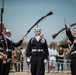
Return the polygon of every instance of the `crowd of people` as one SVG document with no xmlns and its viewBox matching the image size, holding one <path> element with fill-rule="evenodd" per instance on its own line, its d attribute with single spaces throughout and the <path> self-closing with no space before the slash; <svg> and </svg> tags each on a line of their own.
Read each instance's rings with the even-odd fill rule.
<svg viewBox="0 0 76 75">
<path fill-rule="evenodd" d="M 19 46 L 12 51 L 12 58 L 11 67 L 11 71 L 16 72 L 23 72 L 25 70 L 24 67 L 26 64 L 27 70 L 27 72 L 30 72 L 30 62 L 27 61 L 26 53 L 26 49 L 22 46 L 21 45 Z M 25 63 L 25 64 L 24 65 L 24 63 Z"/>
<path fill-rule="evenodd" d="M 48 71 L 49 73 L 53 73 L 57 72 L 59 73 L 63 73 L 63 68 L 64 70 L 63 64 L 64 66 L 64 61 L 66 58 L 67 62 L 66 61 L 67 65 L 67 70 L 71 71 L 71 73 L 72 75 L 76 75 L 76 70 L 75 72 L 76 66 L 76 40 L 75 35 L 76 37 L 76 30 L 75 28 L 72 34 L 70 30 L 70 28 L 72 27 L 68 26 L 67 25 L 66 32 L 68 38 L 66 39 L 67 43 L 65 44 L 63 44 L 57 43 L 57 45 L 51 44 L 53 45 L 48 46 L 47 41 L 41 33 L 41 29 L 40 28 L 36 28 L 35 31 L 35 36 L 31 38 L 30 39 L 28 45 L 26 49 L 21 46 L 23 45 L 21 45 L 26 38 L 26 36 L 22 37 L 22 38 L 18 43 L 14 43 L 11 38 L 11 34 L 10 30 L 7 30 L 4 26 L 3 24 L 2 29 L 2 34 L 0 36 L 1 36 L 0 39 L 0 75 L 9 75 L 9 73 L 12 68 L 12 66 L 14 66 L 14 70 L 20 72 L 18 71 L 23 71 L 23 66 L 24 66 L 26 65 L 23 65 L 24 59 L 25 55 L 26 56 L 26 60 L 27 66 L 30 71 L 32 75 L 43 75 L 45 74 L 46 66 L 47 68 L 46 64 L 48 63 Z M 4 49 L 6 49 L 6 53 L 4 53 Z"/>
<path fill-rule="evenodd" d="M 49 64 L 48 72 L 51 73 L 63 73 L 65 70 L 66 65 L 67 67 L 66 72 L 69 73 L 70 73 L 70 67 L 69 63 L 70 65 L 70 60 L 68 60 L 69 58 L 68 56 L 66 60 L 66 54 L 65 56 L 66 52 L 66 48 L 65 50 L 62 46 L 61 48 L 62 44 L 61 46 L 58 42 L 56 46 L 55 45 L 51 45 L 51 48 L 50 46 L 48 50 L 49 50 L 48 64 Z M 64 66 L 63 68 L 65 62 L 66 64 L 65 68 Z M 67 64 L 67 62 L 68 62 L 68 63 Z"/>
</svg>

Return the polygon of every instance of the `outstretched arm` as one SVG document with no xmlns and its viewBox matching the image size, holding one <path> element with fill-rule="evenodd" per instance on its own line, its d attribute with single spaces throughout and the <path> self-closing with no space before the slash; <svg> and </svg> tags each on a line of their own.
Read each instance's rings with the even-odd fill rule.
<svg viewBox="0 0 76 75">
<path fill-rule="evenodd" d="M 66 33 L 70 41 L 73 43 L 73 42 L 75 38 L 72 34 L 70 30 L 70 26 L 67 26 L 67 28 Z"/>
<path fill-rule="evenodd" d="M 26 39 L 26 36 L 22 37 L 22 38 L 19 42 L 15 43 L 13 42 L 14 47 L 16 47 L 20 46 L 25 39 Z"/>
</svg>

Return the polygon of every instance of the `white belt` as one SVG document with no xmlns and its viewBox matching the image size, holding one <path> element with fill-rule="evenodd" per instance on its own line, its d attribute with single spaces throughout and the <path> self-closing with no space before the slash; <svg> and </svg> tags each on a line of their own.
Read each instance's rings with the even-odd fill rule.
<svg viewBox="0 0 76 75">
<path fill-rule="evenodd" d="M 0 50 L 3 50 L 2 46 L 1 48 L 0 46 Z"/>
<path fill-rule="evenodd" d="M 32 49 L 32 52 L 43 52 L 43 49 Z"/>
<path fill-rule="evenodd" d="M 76 51 L 72 51 L 74 52 L 71 52 L 71 55 L 76 53 Z"/>
<path fill-rule="evenodd" d="M 9 50 L 11 53 L 11 50 L 9 49 L 5 50 L 8 52 Z"/>
</svg>

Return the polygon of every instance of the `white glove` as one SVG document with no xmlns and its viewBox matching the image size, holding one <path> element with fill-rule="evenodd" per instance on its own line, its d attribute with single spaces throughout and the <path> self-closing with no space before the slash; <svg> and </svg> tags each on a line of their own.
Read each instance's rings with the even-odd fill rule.
<svg viewBox="0 0 76 75">
<path fill-rule="evenodd" d="M 44 63 L 47 63 L 48 62 L 47 59 L 44 59 Z"/>
<path fill-rule="evenodd" d="M 29 57 L 25 60 L 28 62 L 30 62 L 30 58 Z"/>
</svg>

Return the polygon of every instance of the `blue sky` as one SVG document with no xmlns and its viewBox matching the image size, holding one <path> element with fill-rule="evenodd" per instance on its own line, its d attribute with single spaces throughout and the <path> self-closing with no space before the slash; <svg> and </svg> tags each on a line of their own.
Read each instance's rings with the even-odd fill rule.
<svg viewBox="0 0 76 75">
<path fill-rule="evenodd" d="M 49 12 L 52 11 L 53 13 L 53 15 L 47 17 L 40 22 L 38 24 L 39 28 L 41 28 L 45 38 L 46 38 L 48 44 L 53 41 L 59 42 L 60 41 L 64 38 L 65 38 L 65 31 L 64 31 L 58 35 L 55 39 L 52 39 L 52 35 L 59 31 L 61 29 L 65 27 L 64 18 L 66 19 L 66 23 L 67 25 L 71 24 L 76 23 L 76 0 L 4 0 L 5 4 L 4 2 L 4 11 L 3 20 L 5 24 L 5 27 L 10 30 L 11 30 L 12 36 L 13 41 L 16 42 L 22 38 L 22 36 L 23 36 L 27 33 L 28 29 L 38 21 L 41 17 L 45 15 Z M 34 36 L 34 29 L 37 27 L 35 26 L 27 36 L 27 37 L 26 41 L 28 42 L 30 38 Z M 0 0 L 0 9 L 2 6 L 2 0 Z M 73 28 L 73 27 L 71 28 L 72 30 Z M 75 25 L 74 28 L 75 27 L 76 27 Z"/>
</svg>

